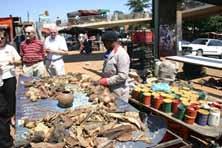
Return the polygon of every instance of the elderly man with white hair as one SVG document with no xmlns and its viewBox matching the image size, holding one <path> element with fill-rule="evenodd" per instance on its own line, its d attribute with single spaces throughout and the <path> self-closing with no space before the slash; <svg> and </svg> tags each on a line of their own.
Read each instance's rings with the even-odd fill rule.
<svg viewBox="0 0 222 148">
<path fill-rule="evenodd" d="M 28 76 L 41 77 L 46 76 L 46 69 L 44 64 L 45 52 L 44 48 L 43 43 L 41 40 L 37 39 L 36 34 L 35 28 L 31 26 L 29 26 L 25 28 L 25 37 L 26 37 L 25 41 L 22 42 L 20 46 L 20 54 L 22 58 L 23 65 L 23 69 L 24 75 Z"/>
<path fill-rule="evenodd" d="M 50 36 L 48 36 L 45 40 L 44 46 L 47 52 L 46 65 L 47 70 L 50 76 L 58 75 L 64 75 L 65 73 L 63 57 L 63 55 L 69 55 L 69 54 L 66 42 L 64 37 L 59 35 L 58 33 L 57 26 L 55 25 L 51 25 L 49 28 L 50 32 Z"/>
</svg>

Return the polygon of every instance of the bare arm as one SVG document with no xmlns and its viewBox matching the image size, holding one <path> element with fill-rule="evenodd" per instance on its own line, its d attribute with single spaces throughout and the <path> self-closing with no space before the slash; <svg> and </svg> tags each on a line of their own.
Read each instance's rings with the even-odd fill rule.
<svg viewBox="0 0 222 148">
<path fill-rule="evenodd" d="M 14 58 L 8 62 L 10 63 L 8 64 L 17 66 L 20 65 L 22 63 L 21 60 L 15 60 L 15 58 Z"/>
<path fill-rule="evenodd" d="M 64 50 L 60 49 L 62 50 L 58 50 L 54 51 L 55 50 L 46 49 L 46 52 L 49 53 L 61 55 L 68 55 L 68 51 Z"/>
</svg>

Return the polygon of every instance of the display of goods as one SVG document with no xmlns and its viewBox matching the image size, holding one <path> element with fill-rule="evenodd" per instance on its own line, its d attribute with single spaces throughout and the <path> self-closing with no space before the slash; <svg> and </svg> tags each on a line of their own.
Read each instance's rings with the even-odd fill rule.
<svg viewBox="0 0 222 148">
<path fill-rule="evenodd" d="M 186 109 L 186 115 L 188 115 L 188 116 L 196 118 L 197 112 L 197 110 L 191 106 L 188 106 Z"/>
<path fill-rule="evenodd" d="M 211 105 L 214 107 L 218 108 L 218 109 L 222 110 L 222 102 L 220 102 L 216 101 L 218 102 L 213 102 Z"/>
<path fill-rule="evenodd" d="M 141 120 L 139 112 L 108 112 L 103 104 L 97 104 L 86 106 L 73 110 L 69 110 L 65 112 L 61 113 L 56 113 L 48 115 L 42 119 L 33 121 L 27 119 L 23 121 L 24 127 L 29 129 L 27 139 L 26 137 L 27 142 L 37 145 L 41 143 L 54 144 L 59 144 L 63 143 L 63 147 L 69 148 L 78 147 L 104 147 L 109 146 L 114 147 L 116 141 L 117 142 L 140 141 L 146 143 L 152 143 L 151 138 L 147 133 L 148 128 Z"/>
<path fill-rule="evenodd" d="M 203 126 L 207 125 L 209 113 L 210 112 L 204 109 L 199 109 L 197 114 L 196 123 L 202 126 Z"/>
<path fill-rule="evenodd" d="M 138 32 L 133 32 L 131 36 L 132 42 L 135 43 L 152 43 L 153 37 L 153 33 L 152 32 L 144 31 L 136 31 Z"/>
<path fill-rule="evenodd" d="M 56 97 L 58 101 L 58 105 L 63 108 L 71 107 L 74 99 L 74 96 L 73 95 L 69 93 L 63 93 L 65 92 L 61 93 L 58 93 L 58 95 Z"/>
<path fill-rule="evenodd" d="M 212 77 L 212 78 L 207 79 L 209 80 L 203 79 L 199 80 L 199 83 L 203 85 L 211 87 L 216 88 L 221 90 L 222 88 L 222 78 L 218 79 Z"/>
<path fill-rule="evenodd" d="M 136 87 L 133 92 L 136 94 L 137 91 L 140 90 L 140 97 L 138 98 L 143 98 L 139 101 L 142 103 L 146 106 L 150 106 L 161 111 L 166 113 L 170 113 L 172 112 L 173 117 L 183 121 L 188 124 L 192 124 L 195 122 L 200 125 L 203 126 L 207 125 L 212 126 L 218 126 L 220 123 L 220 116 L 222 108 L 222 102 L 216 101 L 212 102 L 211 100 L 211 96 L 208 96 L 205 92 L 192 90 L 192 87 L 187 85 L 183 85 L 179 83 L 175 85 L 171 86 L 170 87 L 170 91 L 154 90 L 152 88 L 153 84 L 154 84 L 158 83 L 153 81 L 147 84 L 141 84 Z"/>
<path fill-rule="evenodd" d="M 172 101 L 172 111 L 175 115 L 177 113 L 178 109 L 178 107 L 181 101 L 177 99 L 176 99 Z"/>
<path fill-rule="evenodd" d="M 162 107 L 162 111 L 166 113 L 170 113 L 171 112 L 172 104 L 172 100 L 170 99 L 164 99 L 163 102 Z"/>
<path fill-rule="evenodd" d="M 185 113 L 186 109 L 182 103 L 178 106 L 178 110 L 176 114 L 175 115 L 176 118 L 180 120 L 183 120 Z"/>
<path fill-rule="evenodd" d="M 208 125 L 213 126 L 219 126 L 220 122 L 220 110 L 216 108 L 212 108 L 210 111 L 208 121 Z"/>
<path fill-rule="evenodd" d="M 151 93 L 144 93 L 144 104 L 147 106 L 151 106 Z"/>
<path fill-rule="evenodd" d="M 132 92 L 132 98 L 134 98 L 134 99 L 138 100 L 140 96 L 140 89 L 134 89 Z"/>
<path fill-rule="evenodd" d="M 192 116 L 185 115 L 184 122 L 188 124 L 193 124 L 195 121 L 195 117 L 190 117 Z"/>
<path fill-rule="evenodd" d="M 163 101 L 162 97 L 158 96 L 160 97 L 157 96 L 153 98 L 152 101 L 152 107 L 156 109 L 160 109 L 161 105 Z"/>
<path fill-rule="evenodd" d="M 80 92 L 85 93 L 89 98 L 89 102 L 98 103 L 103 102 L 105 106 L 111 109 L 115 109 L 114 101 L 116 97 L 115 98 L 115 94 L 111 93 L 109 89 L 109 88 L 100 85 L 90 77 L 88 75 L 80 73 L 68 73 L 68 74 L 60 76 L 46 77 L 39 79 L 28 81 L 24 81 L 23 84 L 25 87 L 25 95 L 23 95 L 32 101 L 37 101 L 40 99 L 46 99 L 50 98 L 54 99 L 58 99 L 59 103 L 58 102 L 59 107 L 69 107 L 72 105 L 73 97 L 74 94 Z M 70 94 L 63 94 L 63 92 L 67 92 Z"/>
</svg>

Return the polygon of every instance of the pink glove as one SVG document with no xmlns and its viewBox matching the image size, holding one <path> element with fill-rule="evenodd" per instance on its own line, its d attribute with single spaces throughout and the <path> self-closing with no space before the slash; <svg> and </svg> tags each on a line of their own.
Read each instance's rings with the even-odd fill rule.
<svg viewBox="0 0 222 148">
<path fill-rule="evenodd" d="M 102 78 L 99 80 L 99 84 L 104 86 L 108 86 L 108 82 L 107 78 Z"/>
</svg>

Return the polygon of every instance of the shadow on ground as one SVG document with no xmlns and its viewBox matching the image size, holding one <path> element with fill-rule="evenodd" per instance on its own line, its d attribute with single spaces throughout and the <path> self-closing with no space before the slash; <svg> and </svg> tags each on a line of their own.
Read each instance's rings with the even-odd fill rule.
<svg viewBox="0 0 222 148">
<path fill-rule="evenodd" d="M 103 54 L 105 53 L 101 53 L 100 51 L 100 53 L 84 54 L 77 54 L 70 56 L 64 56 L 63 58 L 65 63 L 74 62 L 89 61 L 98 61 L 103 60 Z"/>
</svg>

